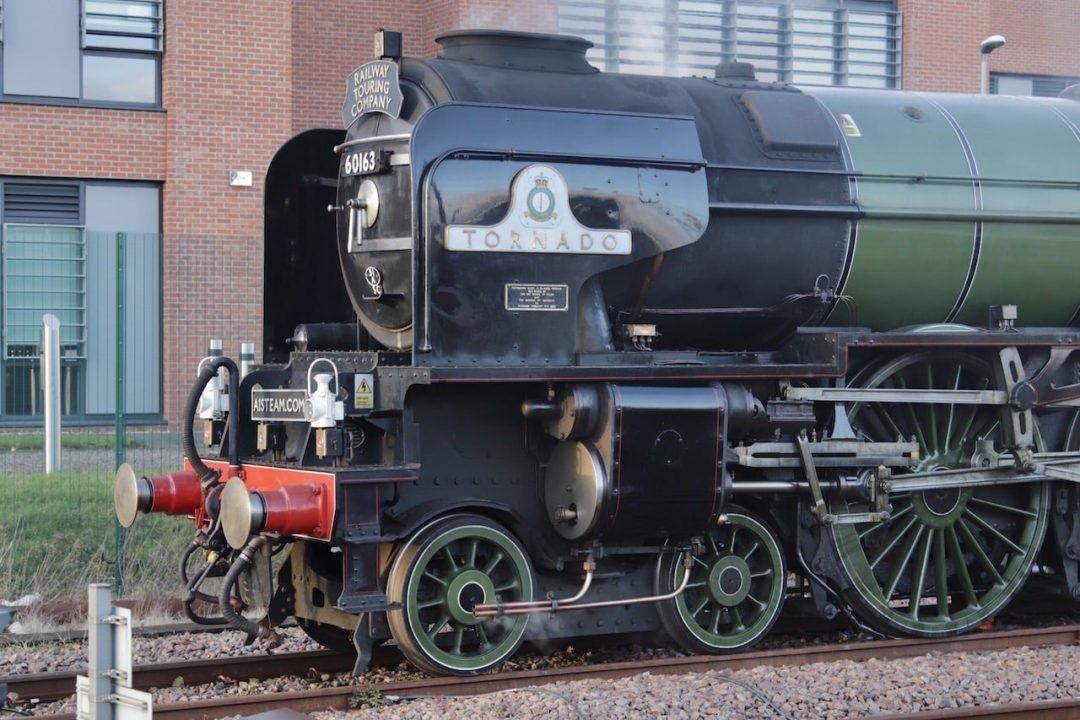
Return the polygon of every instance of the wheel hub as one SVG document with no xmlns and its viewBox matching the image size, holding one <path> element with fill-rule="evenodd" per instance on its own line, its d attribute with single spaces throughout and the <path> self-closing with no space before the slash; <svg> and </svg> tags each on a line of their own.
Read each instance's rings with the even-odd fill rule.
<svg viewBox="0 0 1080 720">
<path fill-rule="evenodd" d="M 923 492 L 923 500 L 929 512 L 937 516 L 944 517 L 954 513 L 959 505 L 961 500 L 961 493 L 959 488 L 947 488 L 934 490 Z"/>
<path fill-rule="evenodd" d="M 447 609 L 453 620 L 461 624 L 473 626 L 482 621 L 473 614 L 473 609 L 477 604 L 492 601 L 495 595 L 494 587 L 489 577 L 478 570 L 466 570 L 455 576 L 451 581 L 447 590 Z"/>
<path fill-rule="evenodd" d="M 750 591 L 750 570 L 745 560 L 737 556 L 726 556 L 718 559 L 714 564 L 709 573 L 708 586 L 712 596 L 716 602 L 726 607 L 736 606 L 744 600 Z"/>
</svg>

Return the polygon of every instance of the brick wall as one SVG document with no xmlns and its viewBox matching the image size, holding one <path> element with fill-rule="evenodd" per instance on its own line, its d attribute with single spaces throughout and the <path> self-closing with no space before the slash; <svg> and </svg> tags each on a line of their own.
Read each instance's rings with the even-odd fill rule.
<svg viewBox="0 0 1080 720">
<path fill-rule="evenodd" d="M 980 83 L 980 67 L 979 42 L 989 35 L 989 0 L 898 0 L 898 8 L 903 14 L 903 88 L 909 90 L 960 92 L 978 92 Z"/>
<path fill-rule="evenodd" d="M 991 30 L 988 34 L 1003 34 L 1007 39 L 1007 44 L 993 53 L 990 58 L 991 71 L 1044 75 L 1080 76 L 1080 2 L 1075 0 L 991 0 Z"/>
<path fill-rule="evenodd" d="M 898 8 L 903 14 L 904 35 L 903 52 L 903 85 L 905 89 L 956 92 L 978 92 L 980 87 L 980 62 L 979 43 L 990 35 L 1003 34 L 1008 43 L 990 56 L 990 71 L 1053 75 L 1080 75 L 1080 52 L 1076 49 L 1080 34 L 1080 2 L 1073 0 L 898 0 Z"/>
<path fill-rule="evenodd" d="M 422 19 L 430 4 L 417 0 L 401 0 L 397 2 L 381 2 L 377 0 L 294 0 L 292 12 L 292 128 L 294 132 L 317 127 L 341 127 L 340 109 L 345 95 L 345 82 L 349 73 L 359 65 L 373 59 L 373 41 L 376 30 L 380 28 L 404 32 L 405 54 L 417 55 L 423 52 Z"/>
<path fill-rule="evenodd" d="M 261 342 L 263 177 L 275 149 L 291 135 L 292 45 L 290 4 L 281 0 L 170 0 L 166 4 L 166 49 L 163 72 L 163 103 L 167 110 L 167 145 L 163 227 L 165 235 L 163 287 L 165 367 L 165 415 L 177 419 L 197 363 L 205 353 L 208 337 L 223 337 L 227 354 L 238 356 L 240 341 Z M 229 169 L 252 171 L 253 187 L 230 187 Z"/>
<path fill-rule="evenodd" d="M 164 149 L 166 136 L 165 115 L 160 112 L 142 111 L 138 112 L 40 105 L 0 104 L 0 174 L 84 178 L 118 178 L 161 181 L 165 179 Z"/>
<path fill-rule="evenodd" d="M 453 29 L 475 28 L 511 30 L 537 32 L 558 32 L 558 2 L 554 0 L 435 0 L 425 4 L 424 21 L 424 38 L 429 55 L 437 55 L 438 47 L 434 40 L 440 34 Z"/>
</svg>

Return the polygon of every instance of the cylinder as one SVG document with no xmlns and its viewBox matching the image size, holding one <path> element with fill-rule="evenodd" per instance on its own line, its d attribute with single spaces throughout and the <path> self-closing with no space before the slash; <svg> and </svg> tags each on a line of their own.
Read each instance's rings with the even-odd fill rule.
<svg viewBox="0 0 1080 720">
<path fill-rule="evenodd" d="M 154 477 L 148 478 L 152 491 L 151 512 L 160 512 L 169 515 L 187 515 L 195 513 L 203 504 L 203 496 L 201 484 L 196 471 L 177 471 Z"/>
<path fill-rule="evenodd" d="M 284 535 L 320 535 L 323 531 L 322 522 L 325 498 L 321 486 L 313 483 L 305 483 L 249 492 L 241 478 L 233 478 L 226 485 L 221 497 L 220 517 L 227 542 L 234 548 L 242 547 L 253 533 L 269 532 Z"/>
<path fill-rule="evenodd" d="M 176 471 L 153 477 L 137 477 L 129 464 L 125 463 L 118 468 L 114 489 L 114 504 L 118 520 L 123 527 L 130 527 L 140 512 L 158 512 L 170 515 L 193 515 L 203 507 L 203 491 L 197 473 L 193 471 Z"/>
</svg>

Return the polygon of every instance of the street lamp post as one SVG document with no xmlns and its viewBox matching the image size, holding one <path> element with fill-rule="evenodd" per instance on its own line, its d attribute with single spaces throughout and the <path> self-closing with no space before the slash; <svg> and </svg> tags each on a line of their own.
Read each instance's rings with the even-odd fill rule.
<svg viewBox="0 0 1080 720">
<path fill-rule="evenodd" d="M 980 45 L 981 61 L 981 81 L 980 94 L 989 94 L 990 90 L 989 55 L 995 50 L 1006 44 L 1006 38 L 1001 35 L 993 35 L 983 40 Z"/>
</svg>

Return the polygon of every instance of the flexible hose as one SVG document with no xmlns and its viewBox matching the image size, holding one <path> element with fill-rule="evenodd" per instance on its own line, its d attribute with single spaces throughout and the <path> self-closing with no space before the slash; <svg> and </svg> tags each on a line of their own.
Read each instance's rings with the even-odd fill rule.
<svg viewBox="0 0 1080 720">
<path fill-rule="evenodd" d="M 263 536 L 256 536 L 247 543 L 231 566 L 224 578 L 219 597 L 219 604 L 224 620 L 234 628 L 254 637 L 265 637 L 268 632 L 266 628 L 245 617 L 232 607 L 231 601 L 233 589 L 239 580 L 241 574 L 253 564 L 253 556 L 269 541 Z"/>
<path fill-rule="evenodd" d="M 185 614 L 189 620 L 196 624 L 205 626 L 218 627 L 223 626 L 228 624 L 227 620 L 221 617 L 207 617 L 197 614 L 192 605 L 193 601 L 186 601 L 183 603 Z"/>
<path fill-rule="evenodd" d="M 205 387 L 216 374 L 220 367 L 226 367 L 229 372 L 229 415 L 228 420 L 229 464 L 234 467 L 238 465 L 238 437 L 239 419 L 238 412 L 239 390 L 239 373 L 236 365 L 230 358 L 218 357 L 206 364 L 191 389 L 184 407 L 181 429 L 182 449 L 185 457 L 204 484 L 211 484 L 219 477 L 218 473 L 207 466 L 200 457 L 195 442 L 193 425 L 198 404 Z"/>
<path fill-rule="evenodd" d="M 188 546 L 182 555 L 180 562 L 180 575 L 188 594 L 185 598 L 185 602 L 191 602 L 197 599 L 210 604 L 217 603 L 217 597 L 198 590 L 198 586 L 204 578 L 201 576 L 206 572 L 206 568 L 201 569 L 195 578 L 189 577 L 187 569 L 187 564 L 191 556 L 199 549 L 204 547 L 198 543 L 193 541 Z"/>
</svg>

